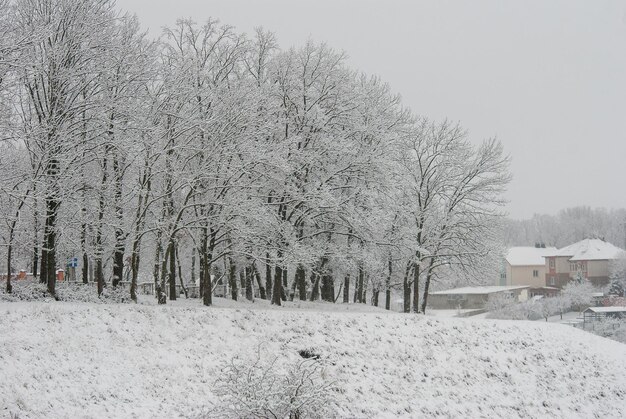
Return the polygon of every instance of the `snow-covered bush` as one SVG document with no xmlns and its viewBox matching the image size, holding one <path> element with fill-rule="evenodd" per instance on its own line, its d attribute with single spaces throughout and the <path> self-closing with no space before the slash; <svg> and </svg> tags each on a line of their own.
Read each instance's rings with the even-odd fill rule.
<svg viewBox="0 0 626 419">
<path fill-rule="evenodd" d="M 596 291 L 589 281 L 584 280 L 580 282 L 576 281 L 571 281 L 567 284 L 565 286 L 562 291 L 563 295 L 570 301 L 571 305 L 579 311 L 581 311 L 590 306 L 593 302 L 593 293 Z"/>
<path fill-rule="evenodd" d="M 53 301 L 54 299 L 48 292 L 45 284 L 30 280 L 14 281 L 13 284 L 12 293 L 9 294 L 5 292 L 5 287 L 0 287 L 0 301 L 7 301 L 11 302 L 24 301 Z"/>
<path fill-rule="evenodd" d="M 609 317 L 593 322 L 593 326 L 591 330 L 587 330 L 595 334 L 614 340 L 624 343 L 626 343 L 626 319 L 612 318 Z"/>
<path fill-rule="evenodd" d="M 130 296 L 128 291 L 121 288 L 105 288 L 101 296 L 98 296 L 96 288 L 89 284 L 62 282 L 58 282 L 56 288 L 56 299 L 60 301 L 98 303 L 124 303 L 131 302 Z M 46 284 L 31 280 L 15 281 L 13 284 L 13 289 L 11 294 L 4 293 L 4 287 L 0 292 L 0 301 L 53 301 L 55 300 L 48 292 Z"/>
<path fill-rule="evenodd" d="M 306 358 L 290 361 L 265 355 L 266 351 L 259 350 L 254 361 L 246 361 L 239 359 L 232 359 L 229 364 L 222 369 L 222 373 L 215 384 L 215 392 L 219 400 L 203 418 L 233 417 L 258 418 L 288 418 L 293 419 L 336 417 L 335 385 L 327 379 L 326 364 L 322 359 Z"/>
<path fill-rule="evenodd" d="M 537 300 L 533 299 L 519 303 L 511 302 L 510 304 L 502 305 L 495 304 L 491 306 L 491 309 L 487 317 L 495 319 L 520 320 L 536 320 L 560 313 L 560 308 L 556 298 L 542 298 Z"/>
</svg>

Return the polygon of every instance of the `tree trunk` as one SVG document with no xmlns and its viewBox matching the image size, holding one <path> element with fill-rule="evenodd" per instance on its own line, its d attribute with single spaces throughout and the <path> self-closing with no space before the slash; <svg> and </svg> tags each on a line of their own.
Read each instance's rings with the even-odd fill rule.
<svg viewBox="0 0 626 419">
<path fill-rule="evenodd" d="M 113 274 L 112 283 L 113 287 L 117 287 L 123 278 L 125 243 L 126 236 L 123 229 L 123 222 L 122 191 L 122 179 L 123 173 L 122 166 L 120 163 L 120 156 L 118 156 L 118 151 L 115 150 L 113 160 L 114 183 L 115 189 L 114 193 L 115 211 L 115 215 L 117 219 L 117 223 L 114 234 L 115 236 L 115 243 L 113 261 Z"/>
<path fill-rule="evenodd" d="M 363 268 L 362 263 L 359 263 L 358 267 L 357 286 L 357 302 L 360 303 L 365 303 L 364 288 L 364 272 Z"/>
<path fill-rule="evenodd" d="M 170 238 L 168 251 L 169 255 L 169 270 L 168 274 L 169 284 L 169 299 L 174 302 L 177 298 L 176 293 L 176 246 L 174 238 Z"/>
<path fill-rule="evenodd" d="M 34 278 L 38 278 L 39 258 L 38 236 L 39 228 L 39 222 L 38 203 L 36 198 L 34 198 L 33 207 L 34 207 L 33 214 L 34 230 L 33 253 L 32 273 Z"/>
<path fill-rule="evenodd" d="M 391 280 L 393 264 L 391 255 L 389 255 L 388 264 L 388 275 L 386 279 L 385 296 L 385 308 L 386 310 L 390 310 L 391 300 Z"/>
<path fill-rule="evenodd" d="M 298 264 L 295 275 L 295 280 L 298 292 L 298 296 L 301 301 L 306 301 L 306 273 L 304 265 Z"/>
<path fill-rule="evenodd" d="M 176 252 L 176 257 L 178 274 L 179 282 L 186 299 L 188 298 L 188 292 L 186 287 L 185 286 L 182 274 L 179 252 L 178 244 L 177 243 L 175 254 Z"/>
<path fill-rule="evenodd" d="M 44 239 L 46 248 L 47 284 L 48 292 L 56 298 L 55 286 L 56 282 L 56 219 L 59 206 L 59 201 L 55 196 L 51 195 L 46 198 L 46 206 L 47 210 L 46 219 L 46 223 L 44 235 Z"/>
<path fill-rule="evenodd" d="M 372 301 L 374 306 L 378 307 L 379 296 L 379 292 L 381 292 L 377 289 L 373 291 L 373 297 Z"/>
<path fill-rule="evenodd" d="M 96 256 L 95 263 L 95 273 L 97 284 L 97 290 L 99 297 L 102 293 L 104 288 L 104 283 L 103 270 L 102 261 L 101 257 Z"/>
<path fill-rule="evenodd" d="M 282 280 L 281 297 L 282 301 L 286 301 L 287 297 L 286 293 L 288 289 L 288 270 L 286 266 L 283 266 L 282 271 Z"/>
<path fill-rule="evenodd" d="M 155 296 L 158 300 L 159 296 L 156 291 L 159 287 L 160 277 L 160 261 L 162 250 L 161 231 L 159 228 L 157 231 L 156 239 L 154 264 L 153 265 L 153 273 L 155 293 Z"/>
<path fill-rule="evenodd" d="M 282 284 L 282 268 L 278 263 L 275 268 L 274 283 L 274 287 L 272 293 L 272 298 L 271 303 L 280 306 L 281 304 L 281 295 L 284 294 Z"/>
<path fill-rule="evenodd" d="M 11 264 L 12 260 L 12 244 L 10 239 L 9 242 L 7 252 L 7 268 L 6 289 L 6 293 L 8 294 L 12 293 L 12 287 L 11 280 L 12 268 Z"/>
<path fill-rule="evenodd" d="M 254 301 L 253 281 L 252 277 L 253 275 L 253 271 L 251 266 L 247 266 L 245 269 L 246 287 L 246 299 L 249 301 Z"/>
<path fill-rule="evenodd" d="M 345 275 L 344 279 L 343 298 L 343 303 L 349 303 L 349 297 L 350 279 L 350 275 L 349 273 Z"/>
<path fill-rule="evenodd" d="M 310 301 L 316 301 L 319 299 L 320 293 L 320 282 L 321 276 L 318 272 L 312 271 L 311 275 L 310 280 L 312 284 L 312 290 L 311 294 Z"/>
<path fill-rule="evenodd" d="M 266 291 L 261 279 L 260 274 L 256 266 L 256 262 L 252 262 L 252 274 L 256 280 L 259 290 L 260 298 L 263 299 L 267 299 Z"/>
<path fill-rule="evenodd" d="M 403 313 L 410 313 L 411 295 L 411 285 L 409 281 L 409 277 L 414 263 L 410 260 L 407 264 L 403 281 Z"/>
<path fill-rule="evenodd" d="M 229 263 L 229 284 L 231 291 L 231 297 L 233 300 L 237 300 L 238 296 L 238 291 L 236 273 L 236 266 L 232 257 L 228 257 Z M 210 284 L 210 281 L 207 283 Z"/>
<path fill-rule="evenodd" d="M 427 271 L 426 279 L 425 281 L 424 292 L 422 300 L 422 313 L 426 314 L 427 299 L 432 276 L 434 269 L 434 258 L 430 258 L 429 265 Z"/>
<path fill-rule="evenodd" d="M 271 300 L 273 298 L 271 298 L 273 294 L 272 289 L 272 267 L 270 263 L 270 258 L 269 253 L 266 253 L 266 260 L 265 264 L 266 266 L 265 279 L 267 294 L 267 299 Z"/>
<path fill-rule="evenodd" d="M 326 267 L 328 263 L 325 257 L 321 265 L 324 266 L 321 281 L 321 292 L 322 300 L 329 302 L 335 302 L 334 278 L 330 269 Z"/>
<path fill-rule="evenodd" d="M 419 283 L 420 267 L 419 262 L 414 263 L 413 276 L 413 313 L 420 313 L 419 306 Z"/>
</svg>

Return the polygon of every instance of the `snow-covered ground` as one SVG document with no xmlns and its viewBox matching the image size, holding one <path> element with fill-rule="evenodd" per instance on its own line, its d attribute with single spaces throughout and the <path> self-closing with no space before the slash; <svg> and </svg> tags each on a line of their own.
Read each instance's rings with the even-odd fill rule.
<svg viewBox="0 0 626 419">
<path fill-rule="evenodd" d="M 337 305 L 293 302 L 288 308 L 269 309 L 265 302 L 239 303 L 218 299 L 214 308 L 203 308 L 197 300 L 183 300 L 167 306 L 118 304 L 60 303 L 0 303 L 0 417 L 16 414 L 21 418 L 59 417 L 164 418 L 194 416 L 218 401 L 214 382 L 231 359 L 253 360 L 257 349 L 279 357 L 279 364 L 300 360 L 299 350 L 312 348 L 329 361 L 324 377 L 342 390 L 336 393 L 339 417 L 551 417 L 618 418 L 626 416 L 626 345 L 554 323 L 443 318 L 391 313 L 361 305 Z"/>
</svg>

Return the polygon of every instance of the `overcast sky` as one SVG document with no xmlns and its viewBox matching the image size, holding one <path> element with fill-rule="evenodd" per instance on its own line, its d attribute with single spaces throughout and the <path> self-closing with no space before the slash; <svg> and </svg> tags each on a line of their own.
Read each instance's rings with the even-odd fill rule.
<svg viewBox="0 0 626 419">
<path fill-rule="evenodd" d="M 347 52 L 351 67 L 382 76 L 415 113 L 437 119 L 447 118 L 461 123 L 475 142 L 494 136 L 501 140 L 512 159 L 513 180 L 508 193 L 510 215 L 514 218 L 527 218 L 536 213 L 555 213 L 562 208 L 579 205 L 613 208 L 626 207 L 626 1 L 574 0 L 501 1 L 335 0 L 175 0 L 117 0 L 120 8 L 137 14 L 143 25 L 157 36 L 162 26 L 173 24 L 178 17 L 191 17 L 199 23 L 211 16 L 234 26 L 240 31 L 250 33 L 256 25 L 275 31 L 282 48 L 303 44 L 308 37 Z"/>
</svg>

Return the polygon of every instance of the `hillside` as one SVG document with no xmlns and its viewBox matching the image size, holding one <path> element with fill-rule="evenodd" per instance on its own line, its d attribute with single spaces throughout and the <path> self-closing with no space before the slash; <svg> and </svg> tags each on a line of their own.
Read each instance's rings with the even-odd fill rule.
<svg viewBox="0 0 626 419">
<path fill-rule="evenodd" d="M 298 352 L 306 348 L 322 356 L 327 366 L 323 378 L 341 389 L 335 392 L 339 417 L 615 417 L 626 417 L 626 346 L 563 325 L 467 319 L 446 319 L 381 312 L 353 312 L 338 304 L 333 312 L 323 311 L 328 305 L 308 305 L 309 310 L 280 309 L 266 310 L 262 304 L 248 304 L 238 308 L 209 308 L 183 301 L 177 305 L 101 305 L 70 303 L 0 303 L 0 417 L 18 414 L 20 418 L 49 417 L 187 417 L 210 411 L 217 400 L 214 383 L 233 356 L 251 364 L 259 347 L 263 353 L 279 355 L 278 365 L 288 365 L 302 359 Z"/>
</svg>

